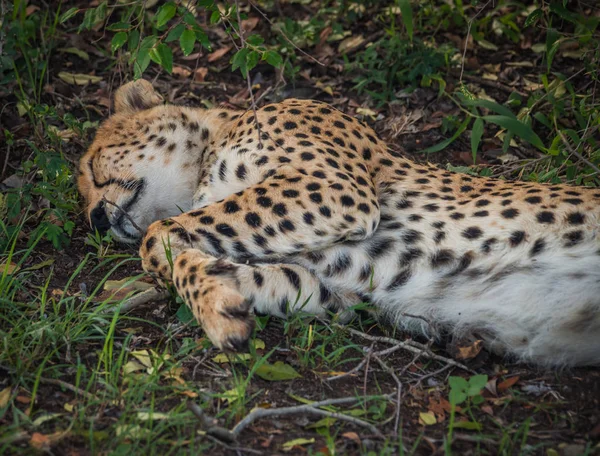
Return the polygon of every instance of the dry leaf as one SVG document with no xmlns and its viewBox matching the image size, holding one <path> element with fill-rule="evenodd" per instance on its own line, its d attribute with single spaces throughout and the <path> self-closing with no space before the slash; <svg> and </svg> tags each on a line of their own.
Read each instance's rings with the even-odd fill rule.
<svg viewBox="0 0 600 456">
<path fill-rule="evenodd" d="M 43 434 L 36 432 L 34 432 L 31 437 L 30 442 L 29 442 L 31 446 L 39 450 L 47 449 L 50 445 L 51 441 L 49 437 Z"/>
<path fill-rule="evenodd" d="M 11 393 L 11 387 L 8 387 L 0 391 L 0 408 L 4 408 L 8 403 L 10 399 Z"/>
<path fill-rule="evenodd" d="M 518 382 L 519 378 L 519 376 L 515 376 L 507 379 L 503 381 L 497 385 L 497 390 L 498 392 L 502 392 L 508 389 Z"/>
<path fill-rule="evenodd" d="M 361 441 L 357 433 L 355 432 L 346 432 L 342 434 L 342 436 L 350 440 L 351 440 L 360 445 Z"/>
<path fill-rule="evenodd" d="M 172 74 L 178 77 L 182 78 L 186 78 L 190 76 L 192 72 L 188 69 L 180 66 L 174 65 L 172 70 Z"/>
<path fill-rule="evenodd" d="M 436 417 L 433 412 L 429 411 L 427 412 L 420 412 L 419 415 L 419 423 L 423 425 L 433 425 L 437 423 L 437 421 Z"/>
<path fill-rule="evenodd" d="M 365 40 L 362 35 L 355 35 L 357 36 L 352 36 L 345 39 L 341 41 L 338 47 L 338 51 L 340 54 L 344 54 L 362 44 Z"/>
<path fill-rule="evenodd" d="M 204 82 L 205 78 L 206 77 L 208 73 L 208 69 L 205 67 L 200 67 L 194 71 L 194 81 L 197 82 Z"/>
<path fill-rule="evenodd" d="M 99 76 L 90 75 L 79 73 L 58 72 L 58 77 L 65 82 L 70 84 L 79 85 L 84 85 L 96 83 L 100 82 L 103 78 Z"/>
<path fill-rule="evenodd" d="M 482 348 L 482 340 L 475 340 L 471 345 L 467 346 L 457 346 L 457 350 L 456 359 L 461 359 L 461 360 L 473 358 L 479 354 Z"/>
<path fill-rule="evenodd" d="M 242 20 L 241 27 L 242 31 L 246 34 L 250 33 L 257 25 L 259 21 L 259 17 L 252 17 L 245 20 Z"/>
<path fill-rule="evenodd" d="M 231 46 L 227 46 L 222 48 L 221 48 L 212 53 L 209 54 L 207 58 L 208 62 L 213 62 L 221 58 L 230 51 L 232 47 Z"/>
<path fill-rule="evenodd" d="M 28 404 L 31 402 L 31 398 L 26 396 L 18 395 L 16 398 L 17 402 L 24 404 Z"/>
</svg>

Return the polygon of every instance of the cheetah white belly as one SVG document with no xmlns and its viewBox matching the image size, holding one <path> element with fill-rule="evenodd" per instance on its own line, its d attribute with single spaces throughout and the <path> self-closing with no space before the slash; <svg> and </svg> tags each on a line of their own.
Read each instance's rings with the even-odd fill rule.
<svg viewBox="0 0 600 456">
<path fill-rule="evenodd" d="M 598 237 L 568 250 L 546 246 L 546 250 L 533 258 L 529 254 L 531 243 L 516 247 L 499 242 L 485 254 L 473 251 L 428 250 L 423 243 L 406 244 L 406 230 L 387 230 L 384 225 L 370 240 L 327 249 L 317 263 L 310 266 L 332 288 L 361 294 L 402 328 L 426 333 L 431 332 L 422 319 L 408 318 L 406 314 L 426 317 L 435 327 L 449 329 L 454 336 L 470 334 L 483 338 L 489 348 L 499 353 L 511 353 L 526 361 L 549 365 L 600 364 L 600 261 Z"/>
</svg>

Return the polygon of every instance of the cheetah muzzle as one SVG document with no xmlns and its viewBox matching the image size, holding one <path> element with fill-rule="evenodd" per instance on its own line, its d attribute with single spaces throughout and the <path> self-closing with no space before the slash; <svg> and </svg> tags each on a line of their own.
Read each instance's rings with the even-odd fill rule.
<svg viewBox="0 0 600 456">
<path fill-rule="evenodd" d="M 366 300 L 395 325 L 412 331 L 431 332 L 420 316 L 457 337 L 476 333 L 490 350 L 541 365 L 600 365 L 600 190 L 483 178 L 445 171 L 431 164 L 417 164 L 388 149 L 368 126 L 319 101 L 291 99 L 261 107 L 257 112 L 191 108 L 162 104 L 162 99 L 147 81 L 139 80 L 122 86 L 115 95 L 115 114 L 102 124 L 91 147 L 81 160 L 79 183 L 91 224 L 101 232 L 109 230 L 119 242 L 141 242 L 140 252 L 145 270 L 173 283 L 217 348 L 242 350 L 252 333 L 254 311 L 284 317 L 300 309 L 321 317 L 348 313 L 348 308 Z"/>
</svg>

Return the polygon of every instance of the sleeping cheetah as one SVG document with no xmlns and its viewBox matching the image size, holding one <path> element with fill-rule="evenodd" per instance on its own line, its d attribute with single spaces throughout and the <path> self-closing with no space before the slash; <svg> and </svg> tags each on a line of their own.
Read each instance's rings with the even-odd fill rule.
<svg viewBox="0 0 600 456">
<path fill-rule="evenodd" d="M 290 99 L 256 110 L 198 109 L 162 104 L 162 99 L 147 81 L 139 80 L 122 86 L 115 95 L 115 113 L 101 126 L 91 147 L 81 160 L 79 183 L 91 224 L 100 231 L 110 230 L 117 240 L 128 243 L 141 242 L 140 252 L 145 270 L 173 283 L 217 348 L 235 350 L 244 348 L 253 328 L 252 310 L 282 317 L 300 309 L 324 317 L 336 313 L 347 316 L 349 307 L 369 301 L 380 314 L 405 329 L 424 332 L 432 331 L 421 317 L 454 335 L 475 334 L 494 352 L 514 355 L 521 360 L 546 365 L 600 365 L 600 189 L 499 180 L 452 173 L 431 165 L 419 165 L 389 150 L 369 127 L 319 101 Z"/>
</svg>

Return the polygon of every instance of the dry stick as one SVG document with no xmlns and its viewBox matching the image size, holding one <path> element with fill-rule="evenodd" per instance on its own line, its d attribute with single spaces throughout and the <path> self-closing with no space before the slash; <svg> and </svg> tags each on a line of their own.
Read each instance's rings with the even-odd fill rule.
<svg viewBox="0 0 600 456">
<path fill-rule="evenodd" d="M 127 299 L 123 300 L 120 306 L 113 306 L 106 310 L 107 313 L 112 312 L 119 311 L 122 313 L 128 312 L 140 306 L 149 302 L 162 300 L 168 298 L 169 294 L 167 290 L 161 290 L 153 287 L 134 295 Z"/>
<path fill-rule="evenodd" d="M 229 430 L 219 426 L 216 424 L 218 423 L 216 419 L 205 414 L 202 408 L 198 406 L 195 402 L 188 401 L 186 405 L 189 410 L 198 418 L 201 423 L 202 428 L 206 431 L 206 433 L 214 437 L 223 442 L 230 443 L 235 442 L 235 435 Z"/>
<path fill-rule="evenodd" d="M 380 358 L 376 355 L 372 355 L 373 357 L 378 363 L 394 380 L 397 386 L 397 392 L 395 416 L 393 436 L 397 436 L 399 427 L 400 415 L 401 409 L 402 387 L 402 383 L 399 378 L 396 374 L 393 368 L 392 368 Z"/>
<path fill-rule="evenodd" d="M 426 345 L 420 344 L 413 341 L 407 342 L 403 342 L 389 337 L 373 336 L 367 334 L 348 327 L 344 327 L 341 325 L 335 325 L 338 327 L 344 329 L 344 328 L 352 334 L 360 337 L 364 339 L 372 341 L 389 343 L 401 347 L 406 350 L 416 354 L 422 353 L 425 357 L 439 361 L 459 368 L 474 374 L 477 373 L 463 364 L 456 362 L 455 360 L 432 353 L 430 349 L 428 349 Z"/>
<path fill-rule="evenodd" d="M 122 212 L 124 216 L 128 219 L 134 228 L 138 231 L 143 234 L 144 232 L 135 222 L 131 216 L 117 204 L 103 197 L 101 201 L 102 201 L 107 204 L 109 204 L 115 207 Z"/>
<path fill-rule="evenodd" d="M 331 381 L 340 379 L 351 375 L 361 370 L 364 365 L 367 364 L 368 358 L 369 357 L 365 357 L 359 364 L 349 371 L 339 375 L 327 378 L 325 381 Z M 403 348 L 403 347 L 399 345 L 395 345 L 390 348 L 372 353 L 373 355 L 382 356 L 390 354 Z"/>
<path fill-rule="evenodd" d="M 474 75 L 464 74 L 460 77 L 475 82 L 479 84 L 494 88 L 510 93 L 514 92 L 524 97 L 528 97 L 528 93 L 522 91 L 514 87 L 509 86 L 497 81 L 488 80 L 481 77 Z"/>
<path fill-rule="evenodd" d="M 303 405 L 279 408 L 271 409 L 256 409 L 251 412 L 233 428 L 232 433 L 237 437 L 242 431 L 256 420 L 270 417 L 297 414 L 311 413 L 317 415 L 329 417 L 349 422 L 367 429 L 374 435 L 380 438 L 384 437 L 376 427 L 369 423 L 351 416 L 340 413 L 322 410 L 318 408 L 329 405 L 337 405 L 351 403 L 360 402 L 361 398 L 353 397 L 345 397 L 347 398 L 330 399 Z M 362 398 L 364 400 L 369 400 L 380 398 L 390 399 L 393 395 L 384 395 L 380 396 L 374 396 Z"/>
<path fill-rule="evenodd" d="M 464 47 L 461 64 L 461 70 L 460 75 L 459 82 L 462 82 L 464 70 L 464 67 L 469 37 L 470 37 L 471 28 L 474 21 L 477 17 L 491 2 L 491 0 L 488 0 L 482 7 L 475 15 L 474 17 L 469 20 L 468 25 L 467 35 L 465 38 L 465 42 Z"/>
<path fill-rule="evenodd" d="M 100 401 L 100 399 L 95 395 L 80 389 L 68 383 L 61 380 L 56 379 L 52 379 L 41 377 L 39 382 L 46 384 L 60 386 L 71 391 L 75 393 L 83 396 L 88 399 L 93 400 Z"/>
</svg>

